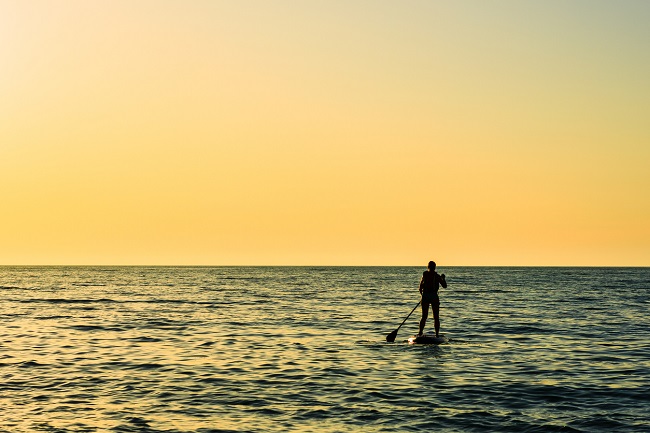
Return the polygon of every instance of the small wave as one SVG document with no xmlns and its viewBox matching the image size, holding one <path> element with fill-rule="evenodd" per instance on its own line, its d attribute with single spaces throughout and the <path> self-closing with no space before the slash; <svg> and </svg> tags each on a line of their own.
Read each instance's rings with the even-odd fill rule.
<svg viewBox="0 0 650 433">
<path fill-rule="evenodd" d="M 70 285 L 74 286 L 81 287 L 106 287 L 106 284 L 96 283 L 73 283 Z"/>
<path fill-rule="evenodd" d="M 101 303 L 114 303 L 119 302 L 112 299 L 105 298 L 95 299 L 78 299 L 56 298 L 33 298 L 29 299 L 16 299 L 10 300 L 14 302 L 25 303 L 38 303 L 61 304 L 78 304 Z"/>
<path fill-rule="evenodd" d="M 214 345 L 215 343 L 216 342 L 212 342 L 208 341 L 210 342 L 206 342 L 199 345 L 199 347 L 210 347 Z"/>
<path fill-rule="evenodd" d="M 24 361 L 19 363 L 16 365 L 20 368 L 29 368 L 46 367 L 47 365 L 48 364 L 44 364 L 34 361 Z"/>
<path fill-rule="evenodd" d="M 37 316 L 33 318 L 36 320 L 52 320 L 69 319 L 73 318 L 73 316 L 65 315 L 47 315 L 45 316 Z"/>
<path fill-rule="evenodd" d="M 153 362 L 148 362 L 136 363 L 129 361 L 110 361 L 102 364 L 108 368 L 118 370 L 141 370 L 145 371 L 152 370 L 168 369 L 168 366 L 159 363 Z"/>
<path fill-rule="evenodd" d="M 150 428 L 149 421 L 148 421 L 142 418 L 136 417 L 132 417 L 127 420 L 129 423 L 139 427 L 140 428 Z"/>
<path fill-rule="evenodd" d="M 311 421 L 321 419 L 327 419 L 331 417 L 331 411 L 326 408 L 316 408 L 314 409 L 302 411 L 298 414 L 295 415 L 296 419 L 302 420 L 306 420 Z"/>
<path fill-rule="evenodd" d="M 220 429 L 208 428 L 200 428 L 195 431 L 198 433 L 241 433 L 241 430 Z"/>
<path fill-rule="evenodd" d="M 220 377 L 208 377 L 206 378 L 201 378 L 197 379 L 198 382 L 210 384 L 221 384 L 229 382 L 228 380 Z"/>
<path fill-rule="evenodd" d="M 129 369 L 140 370 L 156 370 L 165 368 L 165 366 L 161 364 L 157 363 L 144 363 L 140 364 L 133 364 L 128 366 Z"/>
<path fill-rule="evenodd" d="M 72 325 L 67 328 L 83 331 L 85 331 L 106 330 L 107 328 L 103 326 L 99 325 Z"/>
<path fill-rule="evenodd" d="M 129 338 L 126 340 L 130 341 L 137 342 L 159 342 L 163 341 L 162 339 L 158 338 L 143 336 L 139 337 Z"/>
</svg>

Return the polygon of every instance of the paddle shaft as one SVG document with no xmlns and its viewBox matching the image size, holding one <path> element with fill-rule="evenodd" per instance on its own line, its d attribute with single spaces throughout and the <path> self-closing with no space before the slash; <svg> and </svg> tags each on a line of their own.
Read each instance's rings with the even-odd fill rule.
<svg viewBox="0 0 650 433">
<path fill-rule="evenodd" d="M 420 304 L 421 301 L 419 301 L 409 314 L 404 320 L 398 327 L 394 332 L 396 333 L 406 321 L 415 310 Z"/>
</svg>

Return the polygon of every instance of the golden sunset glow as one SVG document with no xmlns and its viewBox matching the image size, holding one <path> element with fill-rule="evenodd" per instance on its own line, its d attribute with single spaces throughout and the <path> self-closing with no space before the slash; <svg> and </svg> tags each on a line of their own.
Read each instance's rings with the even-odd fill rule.
<svg viewBox="0 0 650 433">
<path fill-rule="evenodd" d="M 421 265 L 432 259 L 443 265 L 650 265 L 650 31 L 649 2 L 433 1 L 17 1 L 0 0 L 0 183 L 3 187 L 0 220 L 0 264 Z"/>
</svg>

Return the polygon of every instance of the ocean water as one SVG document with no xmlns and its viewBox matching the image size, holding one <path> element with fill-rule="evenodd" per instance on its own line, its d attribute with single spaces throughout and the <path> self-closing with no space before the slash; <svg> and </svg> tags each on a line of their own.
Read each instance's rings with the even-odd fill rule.
<svg viewBox="0 0 650 433">
<path fill-rule="evenodd" d="M 650 432 L 650 268 L 504 268 L 450 267 L 438 269 L 445 273 L 450 287 L 441 290 L 441 330 L 451 341 L 440 346 L 408 345 L 404 340 L 418 330 L 419 308 L 407 321 L 392 344 L 384 338 L 398 326 L 419 300 L 417 288 L 422 267 L 0 267 L 0 432 L 423 432 Z"/>
</svg>

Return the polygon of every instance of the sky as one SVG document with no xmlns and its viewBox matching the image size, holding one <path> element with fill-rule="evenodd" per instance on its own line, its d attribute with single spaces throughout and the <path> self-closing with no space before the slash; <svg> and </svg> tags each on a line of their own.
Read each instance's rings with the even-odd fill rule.
<svg viewBox="0 0 650 433">
<path fill-rule="evenodd" d="M 515 1 L 251 0 L 235 1 L 127 0 L 0 0 L 0 265 L 424 265 L 433 259 L 441 266 L 650 266 L 650 2 L 584 0 Z"/>
</svg>

